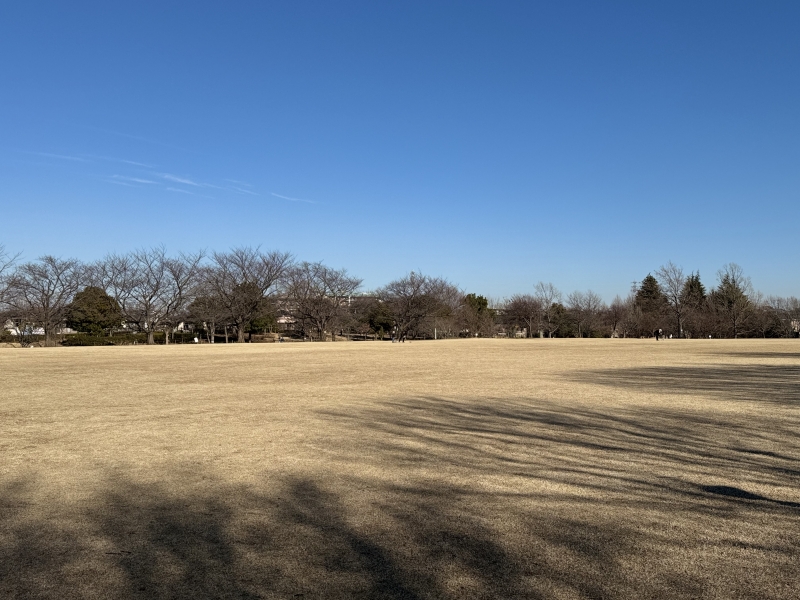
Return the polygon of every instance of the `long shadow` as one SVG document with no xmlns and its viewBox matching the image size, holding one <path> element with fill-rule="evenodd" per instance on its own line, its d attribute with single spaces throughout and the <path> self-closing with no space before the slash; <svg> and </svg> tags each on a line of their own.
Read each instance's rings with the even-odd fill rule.
<svg viewBox="0 0 800 600">
<path fill-rule="evenodd" d="M 800 360 L 800 350 L 793 352 L 757 352 L 753 351 L 729 352 L 716 352 L 715 355 L 728 357 L 770 359 L 791 359 Z"/>
<path fill-rule="evenodd" d="M 506 472 L 516 467 L 524 471 L 526 467 L 555 469 L 556 473 L 567 473 L 572 466 L 589 473 L 592 462 L 631 459 L 673 463 L 681 467 L 743 470 L 770 477 L 800 477 L 800 414 L 790 417 L 784 415 L 779 423 L 763 418 L 735 420 L 711 413 L 692 413 L 660 407 L 610 410 L 569 407 L 541 400 L 511 404 L 500 399 L 466 402 L 435 398 L 418 398 L 387 403 L 357 412 L 328 410 L 321 413 L 350 427 L 373 430 L 379 441 L 372 450 L 377 455 L 390 458 L 398 465 L 430 464 L 457 467 L 482 465 L 487 471 Z M 602 465 L 608 480 L 613 480 L 613 471 Z"/>
<path fill-rule="evenodd" d="M 800 508 L 800 503 L 796 502 L 782 501 L 772 499 L 732 486 L 708 485 L 700 487 L 704 492 L 730 498 L 774 503 L 778 505 L 794 508 Z"/>
<path fill-rule="evenodd" d="M 705 395 L 726 400 L 747 401 L 763 401 L 792 406 L 800 406 L 800 365 L 716 365 L 691 367 L 645 367 L 580 371 L 572 374 L 571 379 L 577 382 L 590 383 L 639 391 L 688 395 Z"/>
<path fill-rule="evenodd" d="M 326 449 L 346 467 L 329 474 L 280 473 L 246 485 L 231 485 L 207 472 L 203 483 L 181 484 L 181 469 L 176 465 L 159 484 L 145 483 L 112 472 L 94 497 L 70 510 L 33 504 L 37 489 L 47 485 L 34 477 L 0 484 L 0 598 L 118 598 L 125 599 L 316 598 L 460 599 L 465 598 L 794 598 L 793 584 L 800 579 L 800 512 L 797 504 L 765 489 L 800 489 L 800 418 L 785 410 L 781 424 L 759 415 L 689 413 L 664 407 L 575 407 L 537 399 L 474 398 L 462 401 L 431 397 L 398 399 L 360 408 L 316 413 L 335 428 L 359 434 Z"/>
<path fill-rule="evenodd" d="M 94 499 L 85 511 L 54 520 L 25 513 L 24 484 L 18 483 L 0 488 L 0 503 L 4 518 L 0 538 L 0 598 L 120 598 L 124 599 L 299 598 L 384 598 L 389 599 L 541 597 L 523 586 L 522 557 L 504 547 L 497 533 L 481 525 L 480 519 L 456 514 L 451 505 L 452 489 L 396 489 L 364 515 L 353 509 L 337 494 L 308 479 L 287 478 L 271 484 L 275 492 L 220 486 L 215 489 L 177 494 L 166 485 L 143 485 L 115 475 L 107 493 Z M 357 525 L 364 517 L 377 523 Z"/>
</svg>

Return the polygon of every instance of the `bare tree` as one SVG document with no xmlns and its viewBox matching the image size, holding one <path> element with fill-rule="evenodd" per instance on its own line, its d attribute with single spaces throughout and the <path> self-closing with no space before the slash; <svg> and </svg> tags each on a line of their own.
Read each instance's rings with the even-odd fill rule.
<svg viewBox="0 0 800 600">
<path fill-rule="evenodd" d="M 404 277 L 393 281 L 376 292 L 378 299 L 383 302 L 393 319 L 395 330 L 394 336 L 398 339 L 402 339 L 419 328 L 430 318 L 450 316 L 460 304 L 463 295 L 457 287 L 443 279 L 412 272 Z"/>
<path fill-rule="evenodd" d="M 7 252 L 4 245 L 0 244 L 0 307 L 2 307 L 4 303 L 8 287 L 8 281 L 10 273 L 20 254 L 12 255 Z"/>
<path fill-rule="evenodd" d="M 541 300 L 537 297 L 530 294 L 518 294 L 511 297 L 503 309 L 503 317 L 506 324 L 515 327 L 524 327 L 526 331 L 526 337 L 533 337 L 534 331 L 541 332 L 541 325 L 543 309 Z"/>
<path fill-rule="evenodd" d="M 759 291 L 755 291 L 751 297 L 752 309 L 751 318 L 752 326 L 761 338 L 771 337 L 776 332 L 780 332 L 782 328 L 780 318 L 769 299 Z"/>
<path fill-rule="evenodd" d="M 176 258 L 167 256 L 165 248 L 161 246 L 156 248 L 138 250 L 126 255 L 110 255 L 93 269 L 94 277 L 107 292 L 116 299 L 127 322 L 136 324 L 139 330 L 147 333 L 147 344 L 155 344 L 154 332 L 163 328 L 165 332 L 165 342 L 169 344 L 169 329 L 175 325 L 175 319 L 191 300 L 203 256 L 202 252 L 191 254 L 182 254 Z"/>
<path fill-rule="evenodd" d="M 245 331 L 253 319 L 261 315 L 270 301 L 276 294 L 287 270 L 291 266 L 292 258 L 290 254 L 276 251 L 265 253 L 256 248 L 240 247 L 225 253 L 213 252 L 212 257 L 212 265 L 208 272 L 208 283 L 214 294 L 218 298 L 236 326 L 238 342 L 243 343 L 245 339 Z"/>
<path fill-rule="evenodd" d="M 641 308 L 636 301 L 636 294 L 632 291 L 624 301 L 625 311 L 621 320 L 619 326 L 623 333 L 623 337 L 640 331 L 642 326 L 643 316 Z"/>
<path fill-rule="evenodd" d="M 629 308 L 625 301 L 617 294 L 607 309 L 607 317 L 612 330 L 612 337 L 619 337 L 621 329 L 624 338 L 628 332 L 623 326 L 625 315 Z"/>
<path fill-rule="evenodd" d="M 780 332 L 783 337 L 792 337 L 797 331 L 799 325 L 800 327 L 800 300 L 795 297 L 790 297 L 786 298 L 774 296 L 770 296 L 766 302 L 770 307 L 776 318 L 780 328 Z"/>
<path fill-rule="evenodd" d="M 559 325 L 557 318 L 557 309 L 556 304 L 561 302 L 562 296 L 561 292 L 551 283 L 546 283 L 539 281 L 535 287 L 535 297 L 541 302 L 545 327 L 548 333 L 548 337 L 552 338 L 553 333 L 558 329 Z"/>
<path fill-rule="evenodd" d="M 63 326 L 66 309 L 82 284 L 82 264 L 74 259 L 62 259 L 48 255 L 41 257 L 36 261 L 23 264 L 17 267 L 8 279 L 8 297 L 6 301 L 10 308 L 11 314 L 19 326 L 21 322 L 24 327 L 41 327 L 45 337 L 45 344 L 49 346 L 55 345 L 55 335 Z"/>
<path fill-rule="evenodd" d="M 351 297 L 360 287 L 362 280 L 348 275 L 345 269 L 338 270 L 327 267 L 320 262 L 314 263 L 304 262 L 288 270 L 286 292 L 295 317 L 303 322 L 308 321 L 316 332 L 319 340 L 324 341 L 326 330 L 337 322 L 343 313 L 343 309 Z M 332 341 L 336 334 L 332 332 Z"/>
<path fill-rule="evenodd" d="M 586 292 L 577 291 L 568 295 L 567 303 L 569 308 L 573 314 L 578 325 L 578 337 L 582 337 L 585 335 L 591 335 L 592 330 L 598 317 L 605 307 L 600 296 L 590 290 Z"/>
<path fill-rule="evenodd" d="M 662 293 L 666 299 L 671 313 L 675 320 L 677 327 L 676 331 L 679 337 L 684 337 L 683 327 L 684 314 L 686 310 L 684 294 L 687 278 L 682 268 L 669 261 L 666 265 L 662 265 L 656 272 L 656 277 L 661 288 Z"/>
<path fill-rule="evenodd" d="M 202 326 L 206 329 L 208 343 L 215 344 L 215 334 L 218 324 L 224 324 L 227 333 L 227 325 L 230 321 L 230 315 L 226 312 L 223 301 L 214 292 L 213 288 L 210 284 L 210 268 L 202 268 L 198 276 L 199 282 L 193 298 L 187 307 L 187 318 L 196 325 Z"/>
</svg>

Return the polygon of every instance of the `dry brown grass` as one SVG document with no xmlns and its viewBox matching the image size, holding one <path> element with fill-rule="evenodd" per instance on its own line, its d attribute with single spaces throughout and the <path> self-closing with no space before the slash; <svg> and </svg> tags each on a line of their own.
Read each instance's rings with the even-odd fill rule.
<svg viewBox="0 0 800 600">
<path fill-rule="evenodd" d="M 800 351 L 799 341 L 462 340 L 403 344 L 367 343 L 35 349 L 0 350 L 0 598 L 798 598 L 800 582 Z"/>
</svg>

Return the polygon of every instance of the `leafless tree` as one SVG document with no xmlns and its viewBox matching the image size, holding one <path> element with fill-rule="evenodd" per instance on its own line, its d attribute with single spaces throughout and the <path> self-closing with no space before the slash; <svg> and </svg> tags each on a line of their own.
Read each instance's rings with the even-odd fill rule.
<svg viewBox="0 0 800 600">
<path fill-rule="evenodd" d="M 526 331 L 526 337 L 533 337 L 534 331 L 540 332 L 543 310 L 542 303 L 539 298 L 530 294 L 516 294 L 510 298 L 503 308 L 503 317 L 506 324 L 512 327 L 524 327 Z"/>
<path fill-rule="evenodd" d="M 559 325 L 556 318 L 557 314 L 556 308 L 556 304 L 561 302 L 562 294 L 552 283 L 546 283 L 539 281 L 535 287 L 535 297 L 540 301 L 542 305 L 544 325 L 547 330 L 549 338 L 552 338 L 553 333 L 558 329 Z"/>
<path fill-rule="evenodd" d="M 392 317 L 395 329 L 394 335 L 398 339 L 404 339 L 408 334 L 417 330 L 428 320 L 435 317 L 445 318 L 453 314 L 460 304 L 463 294 L 458 288 L 444 279 L 411 272 L 406 276 L 391 282 L 376 292 L 377 297 L 385 305 Z"/>
<path fill-rule="evenodd" d="M 759 291 L 752 293 L 751 299 L 752 309 L 751 320 L 753 329 L 760 337 L 765 338 L 769 335 L 772 336 L 774 332 L 781 331 L 781 322 L 776 310 L 768 298 Z"/>
<path fill-rule="evenodd" d="M 607 315 L 608 321 L 611 326 L 612 333 L 612 337 L 619 337 L 622 332 L 622 338 L 626 336 L 627 331 L 624 331 L 622 326 L 625 315 L 628 309 L 626 302 L 617 294 L 607 309 Z"/>
<path fill-rule="evenodd" d="M 637 304 L 635 292 L 631 292 L 623 302 L 624 310 L 622 317 L 618 324 L 618 326 L 622 333 L 624 338 L 633 333 L 640 331 L 642 325 L 643 317 L 641 307 Z"/>
<path fill-rule="evenodd" d="M 676 331 L 679 337 L 683 337 L 684 322 L 684 315 L 686 308 L 684 300 L 685 286 L 687 278 L 682 268 L 669 261 L 666 265 L 662 265 L 656 272 L 656 278 L 661 288 L 662 293 L 666 299 L 671 313 L 675 320 L 677 327 Z"/>
<path fill-rule="evenodd" d="M 325 332 L 343 316 L 345 306 L 351 297 L 360 287 L 362 280 L 349 275 L 345 269 L 338 270 L 326 266 L 319 262 L 313 263 L 303 262 L 287 271 L 286 295 L 291 305 L 294 316 L 302 322 L 308 322 L 317 333 L 317 338 L 323 342 L 325 338 Z M 335 333 L 332 331 L 332 339 L 335 340 Z"/>
<path fill-rule="evenodd" d="M 227 325 L 230 321 L 230 315 L 226 312 L 223 302 L 214 292 L 213 288 L 210 284 L 210 275 L 208 266 L 200 269 L 198 286 L 195 291 L 194 296 L 187 308 L 187 318 L 196 325 L 200 325 L 205 328 L 207 335 L 207 341 L 211 344 L 215 343 L 215 333 L 218 325 L 223 324 L 227 333 Z"/>
<path fill-rule="evenodd" d="M 586 293 L 578 291 L 569 294 L 567 299 L 568 307 L 574 316 L 578 326 L 578 337 L 591 334 L 597 319 L 605 307 L 603 302 L 599 295 L 589 289 Z"/>
<path fill-rule="evenodd" d="M 4 245 L 0 244 L 0 309 L 2 309 L 5 299 L 8 286 L 8 281 L 10 273 L 20 254 L 12 255 L 7 252 Z"/>
<path fill-rule="evenodd" d="M 118 301 L 127 322 L 136 324 L 140 331 L 147 332 L 147 344 L 155 344 L 154 332 L 163 328 L 165 332 L 165 342 L 169 344 L 169 331 L 175 324 L 175 319 L 191 300 L 197 283 L 203 253 L 183 254 L 176 258 L 167 256 L 165 248 L 161 246 L 148 249 L 140 249 L 125 255 L 111 255 L 94 268 L 95 276 L 105 290 Z"/>
<path fill-rule="evenodd" d="M 218 298 L 236 326 L 238 342 L 245 342 L 245 331 L 254 318 L 260 316 L 277 293 L 287 270 L 291 265 L 293 259 L 289 253 L 273 251 L 265 253 L 258 248 L 240 247 L 224 253 L 214 252 L 211 257 L 213 263 L 208 271 L 208 283 L 214 295 Z"/>
<path fill-rule="evenodd" d="M 82 264 L 74 259 L 62 259 L 48 255 L 41 257 L 36 262 L 29 262 L 18 266 L 8 279 L 8 296 L 6 301 L 10 309 L 10 313 L 17 323 L 18 328 L 23 325 L 22 329 L 33 327 L 42 327 L 46 345 L 51 346 L 55 344 L 55 335 L 62 327 L 65 316 L 65 310 L 82 284 Z"/>
<path fill-rule="evenodd" d="M 795 297 L 790 297 L 786 298 L 774 296 L 770 296 L 766 301 L 766 303 L 774 314 L 780 329 L 780 332 L 783 337 L 791 337 L 795 334 L 800 323 L 800 300 Z"/>
</svg>

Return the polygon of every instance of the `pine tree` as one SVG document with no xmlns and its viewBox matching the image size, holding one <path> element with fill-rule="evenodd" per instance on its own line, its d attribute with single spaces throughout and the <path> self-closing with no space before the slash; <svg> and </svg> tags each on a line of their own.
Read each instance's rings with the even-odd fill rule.
<svg viewBox="0 0 800 600">
<path fill-rule="evenodd" d="M 689 275 L 684 285 L 682 293 L 682 299 L 684 303 L 691 308 L 698 309 L 702 307 L 706 299 L 706 289 L 699 276 L 699 271 Z"/>
</svg>

